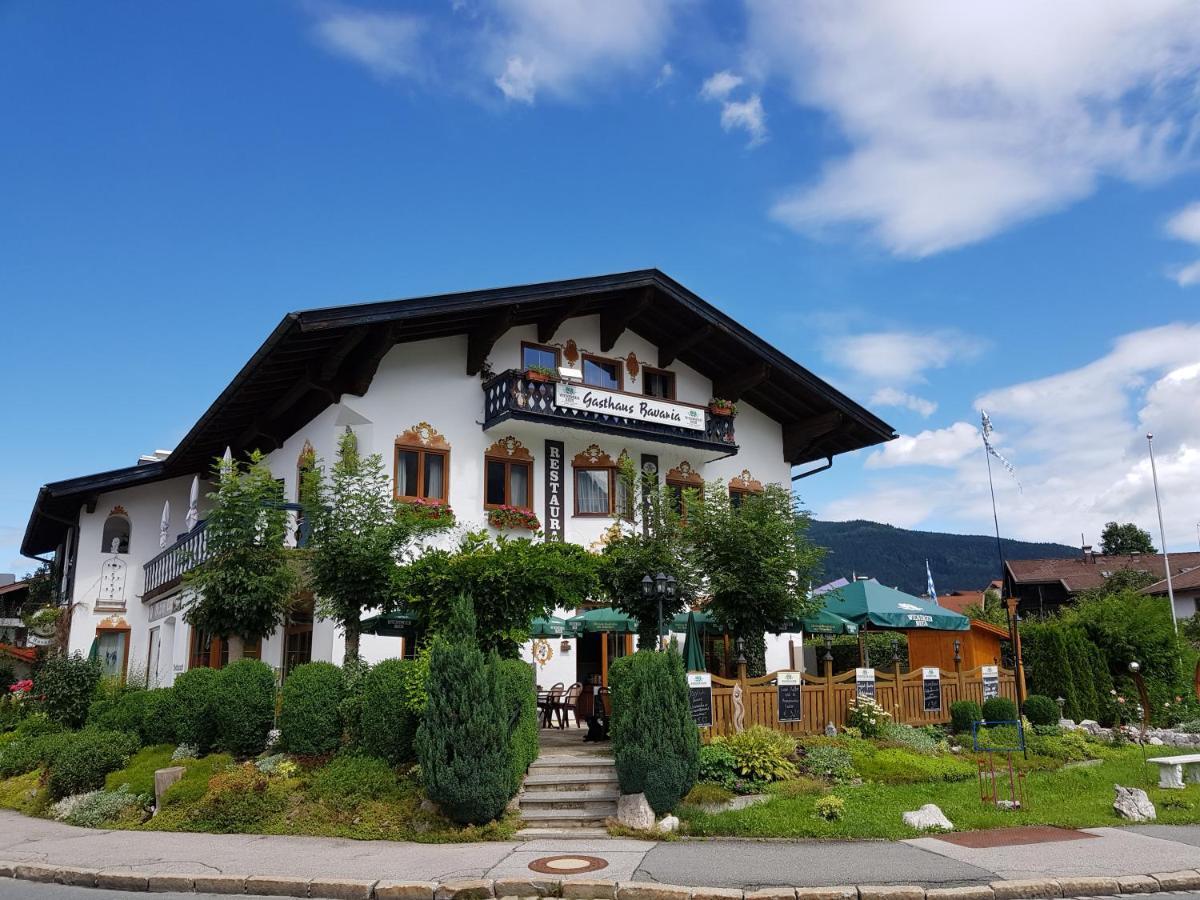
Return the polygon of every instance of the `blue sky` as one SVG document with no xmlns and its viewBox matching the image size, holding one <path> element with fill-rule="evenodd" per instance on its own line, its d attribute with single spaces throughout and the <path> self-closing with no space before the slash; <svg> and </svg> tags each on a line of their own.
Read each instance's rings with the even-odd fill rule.
<svg viewBox="0 0 1200 900">
<path fill-rule="evenodd" d="M 802 497 L 821 518 L 866 517 L 912 527 L 987 533 L 991 525 L 977 423 L 984 406 L 1022 482 L 999 480 L 1004 531 L 1018 537 L 1094 542 L 1107 519 L 1132 519 L 1155 531 L 1143 434 L 1154 430 L 1171 547 L 1195 548 L 1200 506 L 1200 178 L 1196 160 L 1200 24 L 1182 0 L 1127 4 L 906 4 L 903 13 L 871 3 L 478 0 L 438 3 L 88 3 L 0 1 L 0 294 L 6 338 L 0 365 L 6 424 L 0 431 L 0 570 L 26 568 L 16 549 L 39 484 L 132 463 L 139 453 L 175 444 L 287 310 L 658 266 L 887 418 L 905 437 L 883 449 L 840 458 L 832 471 L 802 482 Z"/>
</svg>

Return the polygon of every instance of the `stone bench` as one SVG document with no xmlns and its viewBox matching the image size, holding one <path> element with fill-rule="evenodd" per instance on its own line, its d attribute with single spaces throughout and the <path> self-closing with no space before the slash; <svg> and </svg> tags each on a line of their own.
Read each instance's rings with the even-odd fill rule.
<svg viewBox="0 0 1200 900">
<path fill-rule="evenodd" d="M 1164 788 L 1184 789 L 1185 782 L 1200 783 L 1200 754 L 1190 754 L 1176 756 L 1149 758 L 1147 762 L 1157 764 L 1159 768 L 1159 787 Z"/>
</svg>

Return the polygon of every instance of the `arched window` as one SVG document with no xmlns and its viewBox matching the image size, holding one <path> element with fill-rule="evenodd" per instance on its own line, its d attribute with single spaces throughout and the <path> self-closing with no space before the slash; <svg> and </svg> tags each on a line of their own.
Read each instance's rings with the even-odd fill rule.
<svg viewBox="0 0 1200 900">
<path fill-rule="evenodd" d="M 131 526 L 126 512 L 122 506 L 116 506 L 110 513 L 104 524 L 102 532 L 101 553 L 111 553 L 128 554 L 130 547 Z"/>
<path fill-rule="evenodd" d="M 613 510 L 616 464 L 609 455 L 593 444 L 573 458 L 575 516 L 612 516 Z"/>
<path fill-rule="evenodd" d="M 395 441 L 394 478 L 394 490 L 396 498 L 402 500 L 430 500 L 446 502 L 448 498 L 449 458 L 450 446 L 443 436 L 428 423 L 422 422 L 398 436 Z"/>
</svg>

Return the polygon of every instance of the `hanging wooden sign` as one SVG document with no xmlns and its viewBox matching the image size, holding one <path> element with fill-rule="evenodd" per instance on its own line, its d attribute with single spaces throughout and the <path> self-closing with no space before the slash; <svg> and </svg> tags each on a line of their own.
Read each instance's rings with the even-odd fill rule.
<svg viewBox="0 0 1200 900">
<path fill-rule="evenodd" d="M 802 680 L 800 672 L 783 671 L 776 673 L 778 720 L 782 722 L 800 722 L 802 717 Z"/>
<path fill-rule="evenodd" d="M 875 701 L 876 693 L 875 670 L 872 668 L 856 668 L 855 672 L 856 680 L 856 695 L 859 697 L 865 697 Z"/>
<path fill-rule="evenodd" d="M 713 721 L 711 674 L 694 672 L 687 675 L 689 694 L 690 710 L 695 723 L 700 727 L 712 727 Z"/>
<path fill-rule="evenodd" d="M 546 542 L 560 542 L 564 541 L 563 526 L 564 484 L 563 474 L 564 462 L 564 442 L 546 439 L 545 444 L 544 494 L 545 500 L 545 513 L 543 523 Z"/>
<path fill-rule="evenodd" d="M 936 667 L 922 667 L 923 709 L 927 712 L 940 712 L 942 703 L 941 690 L 940 669 Z"/>
</svg>

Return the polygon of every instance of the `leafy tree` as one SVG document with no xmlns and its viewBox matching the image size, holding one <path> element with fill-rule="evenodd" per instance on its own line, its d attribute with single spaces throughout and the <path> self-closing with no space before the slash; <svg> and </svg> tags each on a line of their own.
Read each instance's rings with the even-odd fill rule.
<svg viewBox="0 0 1200 900">
<path fill-rule="evenodd" d="M 213 469 L 219 488 L 208 496 L 214 502 L 206 523 L 207 558 L 185 575 L 185 583 L 198 596 L 184 616 L 190 625 L 222 637 L 241 639 L 230 642 L 231 660 L 240 656 L 240 642 L 264 638 L 281 625 L 299 582 L 283 542 L 287 531 L 287 514 L 281 505 L 281 493 L 260 451 L 253 452 L 245 465 L 232 460 L 218 460 Z"/>
<path fill-rule="evenodd" d="M 1152 541 L 1150 534 L 1133 523 L 1118 523 L 1114 521 L 1106 524 L 1101 537 L 1101 550 L 1104 555 L 1128 555 L 1135 552 L 1151 554 L 1158 553 Z"/>
<path fill-rule="evenodd" d="M 600 556 L 599 575 L 601 586 L 611 605 L 636 619 L 638 623 L 638 642 L 640 647 L 655 647 L 658 624 L 659 600 L 657 594 L 648 598 L 643 595 L 642 580 L 646 575 L 664 574 L 676 578 L 675 599 L 663 598 L 662 614 L 666 622 L 686 607 L 689 600 L 697 595 L 701 579 L 688 548 L 686 530 L 669 488 L 658 485 L 655 479 L 641 478 L 642 503 L 632 502 L 627 518 L 615 524 Z M 631 463 L 625 460 L 618 474 L 627 496 L 633 499 L 638 479 Z M 694 506 L 699 498 L 697 493 L 688 491 L 683 504 Z"/>
<path fill-rule="evenodd" d="M 740 505 L 733 505 L 725 485 L 716 481 L 708 486 L 702 501 L 689 508 L 687 530 L 696 565 L 707 576 L 711 613 L 735 636 L 744 640 L 751 673 L 762 674 L 765 670 L 765 632 L 779 632 L 788 618 L 808 614 L 819 608 L 820 599 L 807 597 L 807 588 L 823 558 L 823 551 L 807 539 L 809 517 L 788 488 L 769 484 L 762 493 L 743 495 Z"/>
<path fill-rule="evenodd" d="M 983 593 L 982 604 L 969 604 L 962 613 L 972 619 L 982 621 L 1005 628 L 1009 627 L 1008 613 L 999 591 L 993 588 L 989 588 Z"/>
<path fill-rule="evenodd" d="M 419 615 L 423 628 L 437 633 L 446 627 L 452 616 L 456 599 L 463 595 L 472 599 L 478 645 L 485 651 L 496 650 L 502 657 L 516 657 L 521 643 L 528 639 L 532 619 L 550 614 L 556 607 L 574 608 L 598 591 L 596 556 L 578 545 L 501 537 L 491 540 L 485 532 L 467 533 L 453 551 L 432 549 L 396 571 L 396 596 Z"/>
<path fill-rule="evenodd" d="M 363 611 L 395 605 L 395 565 L 407 556 L 415 542 L 449 526 L 449 519 L 430 516 L 426 511 L 395 500 L 379 453 L 364 458 L 359 454 L 355 435 L 348 427 L 339 440 L 336 461 L 328 475 L 318 462 L 305 473 L 302 490 L 306 518 L 311 527 L 308 551 L 305 555 L 307 576 L 316 596 L 316 612 L 337 622 L 345 634 L 344 663 L 359 656 L 360 622 Z"/>
</svg>

